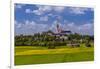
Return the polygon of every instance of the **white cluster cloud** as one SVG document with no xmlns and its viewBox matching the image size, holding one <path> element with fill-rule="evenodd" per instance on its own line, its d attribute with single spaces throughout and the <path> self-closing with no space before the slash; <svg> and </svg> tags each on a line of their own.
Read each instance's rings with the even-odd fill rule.
<svg viewBox="0 0 100 69">
<path fill-rule="evenodd" d="M 37 15 L 41 15 L 47 12 L 54 11 L 58 13 L 65 11 L 63 10 L 66 9 L 69 13 L 74 14 L 85 14 L 85 11 L 89 11 L 87 10 L 93 11 L 94 9 L 93 8 L 89 8 L 79 7 L 70 7 L 60 6 L 56 6 L 42 5 L 37 5 L 35 6 L 39 9 L 33 10 L 29 8 L 25 9 L 25 12 L 28 13 L 33 13 Z M 19 9 L 23 7 L 25 4 L 15 4 L 15 6 L 14 4 L 15 8 L 19 8 Z"/>
<path fill-rule="evenodd" d="M 28 9 L 27 8 L 25 12 L 28 13 L 33 13 L 37 15 L 41 15 L 45 13 L 46 12 L 54 11 L 58 13 L 63 12 L 64 9 L 66 9 L 69 13 L 74 14 L 85 14 L 85 11 L 89 11 L 87 10 L 93 11 L 93 8 L 89 8 L 79 7 L 72 7 L 58 6 L 48 6 L 40 5 L 35 6 L 39 8 L 35 10 Z"/>
<path fill-rule="evenodd" d="M 40 21 L 48 21 L 49 17 L 47 16 L 42 16 L 41 18 L 40 16 Z"/>
<path fill-rule="evenodd" d="M 15 28 L 21 28 L 22 24 L 21 24 L 16 21 L 15 22 Z"/>
<path fill-rule="evenodd" d="M 57 12 L 61 12 L 66 8 L 64 6 L 57 6 L 52 9 Z"/>
<path fill-rule="evenodd" d="M 93 28 L 93 24 L 89 23 L 82 25 L 79 27 L 79 30 L 85 30 L 83 29 L 88 30 Z"/>
<path fill-rule="evenodd" d="M 27 19 L 24 23 L 20 23 L 16 21 L 15 22 L 15 33 L 18 34 L 27 34 L 25 35 L 29 34 L 32 34 L 44 31 L 48 30 L 47 29 L 47 25 L 45 24 L 39 24 L 33 21 L 29 21 Z"/>
<path fill-rule="evenodd" d="M 93 35 L 94 30 L 94 26 L 93 23 L 86 23 L 81 25 L 77 25 L 73 22 L 65 25 L 64 24 L 64 28 L 70 30 L 74 32 L 72 33 L 78 33 L 82 34 Z"/>
<path fill-rule="evenodd" d="M 52 10 L 50 6 L 41 6 L 37 5 L 38 9 L 37 10 L 33 10 L 29 9 L 29 8 L 24 11 L 27 13 L 33 13 L 37 15 L 41 15 L 45 12 L 50 11 Z"/>
<path fill-rule="evenodd" d="M 59 23 L 61 28 L 64 30 L 70 30 L 74 33 L 79 33 L 85 35 L 83 34 L 87 35 L 85 34 L 89 35 L 93 35 L 94 31 L 94 27 L 93 23 L 86 23 L 81 25 L 77 25 L 73 22 L 71 22 L 65 21 L 68 23 L 63 24 Z M 50 28 L 52 30 L 55 32 L 56 32 L 56 26 L 58 22 L 56 21 L 54 21 L 54 22 Z"/>
<path fill-rule="evenodd" d="M 91 9 L 89 8 L 84 8 L 80 7 L 82 8 L 78 7 L 72 7 L 70 8 L 69 9 L 70 13 L 75 14 L 85 14 L 85 10 L 86 11 L 90 10 L 93 11 L 92 7 Z"/>
<path fill-rule="evenodd" d="M 39 8 L 37 10 L 33 10 L 33 14 L 34 13 L 37 15 L 41 15 L 46 12 L 48 12 L 52 10 L 51 6 L 38 6 L 40 5 L 36 6 Z"/>
<path fill-rule="evenodd" d="M 56 26 L 58 22 L 60 25 L 60 27 L 64 30 L 70 30 L 74 33 L 86 34 L 85 35 L 87 34 L 88 35 L 93 35 L 94 31 L 94 24 L 92 23 L 86 23 L 81 25 L 77 25 L 73 22 L 64 21 L 67 22 L 67 23 L 62 24 L 60 23 L 56 20 L 50 25 L 49 25 L 46 23 L 42 23 L 42 24 L 34 22 L 36 21 L 31 21 L 27 20 L 23 23 L 20 23 L 16 21 L 15 22 L 15 33 L 18 34 L 32 34 L 40 32 L 40 33 L 44 31 L 52 30 L 53 32 L 57 32 Z"/>
<path fill-rule="evenodd" d="M 49 24 L 45 23 L 38 23 L 34 21 L 32 21 L 26 20 L 25 22 L 21 23 L 20 23 L 15 20 L 15 33 L 18 34 L 33 34 L 39 32 L 46 31 L 50 29 L 55 32 L 56 32 L 56 27 L 57 23 L 59 23 L 62 29 L 67 30 L 71 30 L 73 32 L 84 34 L 93 34 L 94 30 L 93 31 L 94 27 L 93 23 L 85 23 L 82 25 L 77 25 L 73 22 L 69 22 L 65 20 L 64 19 L 64 24 L 57 22 L 57 20 L 56 20 L 52 23 L 51 28 Z M 57 14 L 54 14 L 50 11 L 56 11 L 54 12 L 60 13 L 64 11 L 65 9 L 69 12 L 68 13 L 74 14 L 81 15 L 85 14 L 85 12 L 91 10 L 89 11 L 93 11 L 93 8 L 89 8 L 75 7 L 71 7 L 57 6 L 45 6 L 41 5 L 43 6 L 39 5 L 35 6 L 39 9 L 33 10 L 30 8 L 25 9 L 25 11 L 28 15 L 28 13 L 33 13 L 37 15 L 39 15 L 39 21 L 47 21 L 49 20 L 49 16 L 56 17 L 56 15 L 59 19 L 63 18 L 61 16 Z M 16 3 L 15 8 L 19 8 L 17 9 L 23 8 L 21 7 L 25 5 L 23 4 L 17 4 Z M 42 15 L 48 12 L 51 12 L 46 15 Z M 91 22 L 93 22 L 92 20 Z M 41 15 L 43 16 L 40 16 Z"/>
<path fill-rule="evenodd" d="M 37 15 L 41 15 L 47 12 L 53 11 L 60 12 L 61 12 L 66 8 L 61 6 L 60 7 L 58 6 L 43 6 L 37 5 L 38 9 L 37 10 L 33 10 L 29 9 L 31 10 L 27 9 L 26 10 L 25 12 L 28 13 L 33 13 Z"/>
<path fill-rule="evenodd" d="M 31 9 L 26 9 L 25 12 L 28 13 L 32 13 Z"/>
</svg>

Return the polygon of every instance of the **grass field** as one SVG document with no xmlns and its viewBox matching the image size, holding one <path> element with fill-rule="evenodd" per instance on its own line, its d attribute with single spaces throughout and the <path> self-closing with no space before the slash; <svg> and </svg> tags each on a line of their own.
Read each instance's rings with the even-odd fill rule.
<svg viewBox="0 0 100 69">
<path fill-rule="evenodd" d="M 44 47 L 29 46 L 16 46 L 15 49 L 15 65 L 22 65 L 35 64 L 39 64 L 50 63 L 54 63 L 67 62 L 71 62 L 86 61 L 93 61 L 94 59 L 94 48 L 92 47 L 88 48 L 86 46 L 85 48 L 83 44 L 81 47 L 73 48 L 67 48 L 66 46 L 62 46 L 61 48 L 52 49 L 48 49 Z"/>
</svg>

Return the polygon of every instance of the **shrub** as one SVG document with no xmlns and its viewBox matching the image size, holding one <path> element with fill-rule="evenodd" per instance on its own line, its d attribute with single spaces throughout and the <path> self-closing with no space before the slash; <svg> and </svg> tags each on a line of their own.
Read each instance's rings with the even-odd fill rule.
<svg viewBox="0 0 100 69">
<path fill-rule="evenodd" d="M 87 46 L 85 47 L 90 47 L 92 46 L 88 43 L 84 44 Z"/>
</svg>

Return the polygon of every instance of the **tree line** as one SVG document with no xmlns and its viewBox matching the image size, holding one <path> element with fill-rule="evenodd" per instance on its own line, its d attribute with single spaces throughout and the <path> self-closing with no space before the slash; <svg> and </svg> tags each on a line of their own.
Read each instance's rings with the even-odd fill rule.
<svg viewBox="0 0 100 69">
<path fill-rule="evenodd" d="M 85 35 L 81 35 L 76 33 L 75 34 L 71 34 L 67 35 L 68 34 L 64 35 L 64 37 L 68 37 L 66 38 L 68 39 L 60 38 L 60 36 L 56 36 L 48 35 L 47 32 L 42 32 L 44 33 L 39 34 L 41 33 L 37 33 L 33 35 L 26 35 L 20 34 L 22 35 L 16 35 L 15 38 L 15 46 L 44 46 L 50 48 L 55 48 L 57 46 L 64 46 L 70 43 L 87 43 L 88 45 L 89 42 L 93 42 L 94 40 L 94 36 Z M 51 31 L 47 31 L 50 32 L 51 34 Z"/>
</svg>

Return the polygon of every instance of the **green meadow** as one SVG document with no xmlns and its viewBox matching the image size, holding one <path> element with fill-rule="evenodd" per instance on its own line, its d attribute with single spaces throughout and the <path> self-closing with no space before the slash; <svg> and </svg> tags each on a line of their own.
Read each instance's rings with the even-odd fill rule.
<svg viewBox="0 0 100 69">
<path fill-rule="evenodd" d="M 15 65 L 22 65 L 35 64 L 39 64 L 54 63 L 58 63 L 69 62 L 73 62 L 88 61 L 93 61 L 94 59 L 94 49 L 93 45 L 92 47 L 87 47 L 83 45 L 81 45 L 81 47 L 70 48 L 70 47 L 65 46 L 57 47 L 54 49 L 47 49 L 46 47 L 32 46 L 15 46 L 15 57 L 14 55 L 15 59 Z"/>
</svg>

